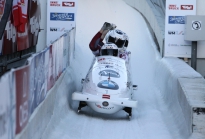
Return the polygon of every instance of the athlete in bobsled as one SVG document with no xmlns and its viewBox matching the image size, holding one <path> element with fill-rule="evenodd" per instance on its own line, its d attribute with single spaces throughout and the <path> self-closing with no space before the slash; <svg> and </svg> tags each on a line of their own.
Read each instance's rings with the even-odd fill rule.
<svg viewBox="0 0 205 139">
<path fill-rule="evenodd" d="M 97 112 L 110 114 L 115 113 L 121 110 L 123 110 L 129 114 L 130 118 L 132 114 L 132 108 L 137 108 L 137 101 L 132 99 L 133 91 L 137 86 L 132 84 L 129 65 L 129 54 L 126 50 L 128 43 L 128 36 L 123 32 L 117 29 L 115 25 L 106 22 L 101 29 L 92 39 L 89 46 L 95 56 L 94 60 L 85 79 L 82 79 L 82 92 L 74 92 L 71 99 L 80 101 L 79 103 L 78 112 L 80 112 L 82 107 L 88 106 Z M 104 38 L 105 38 L 106 43 L 102 43 Z"/>
<path fill-rule="evenodd" d="M 103 41 L 104 39 L 106 43 L 113 43 L 118 46 L 119 52 L 119 57 L 125 59 L 127 62 L 128 55 L 131 53 L 126 50 L 128 46 L 129 40 L 127 34 L 122 31 L 118 29 L 116 29 L 116 25 L 111 23 L 105 22 L 100 30 L 92 39 L 89 45 L 91 50 L 95 56 L 99 56 L 100 54 L 101 47 L 104 45 Z"/>
</svg>

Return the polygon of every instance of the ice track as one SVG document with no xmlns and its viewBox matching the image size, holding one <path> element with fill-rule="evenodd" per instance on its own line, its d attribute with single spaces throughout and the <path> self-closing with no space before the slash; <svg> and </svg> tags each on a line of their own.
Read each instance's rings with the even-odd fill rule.
<svg viewBox="0 0 205 139">
<path fill-rule="evenodd" d="M 129 51 L 131 51 L 133 83 L 138 85 L 138 90 L 134 93 L 134 98 L 139 101 L 138 109 L 133 109 L 133 115 L 131 121 L 129 121 L 124 111 L 121 111 L 113 115 L 100 114 L 93 111 L 89 108 L 82 108 L 81 114 L 77 114 L 78 103 L 74 102 L 69 98 L 63 99 L 56 106 L 54 114 L 49 124 L 42 137 L 42 139 L 183 139 L 185 137 L 179 133 L 172 121 L 172 119 L 161 96 L 154 83 L 154 61 L 160 57 L 145 21 L 139 12 L 129 6 L 123 0 L 78 0 L 79 3 L 77 13 L 75 52 L 75 57 L 72 61 L 72 67 L 68 70 L 74 74 L 75 83 L 70 85 L 71 90 L 76 90 L 80 91 L 81 87 L 80 80 L 84 78 L 91 64 L 93 56 L 88 46 L 91 39 L 100 29 L 104 22 L 116 23 L 117 27 L 128 34 L 130 42 L 128 48 Z M 64 82 L 59 86 L 62 87 L 62 92 L 69 92 L 64 87 Z M 66 107 L 68 110 L 61 110 L 62 107 Z M 68 75 L 66 74 L 64 78 L 66 79 Z"/>
</svg>

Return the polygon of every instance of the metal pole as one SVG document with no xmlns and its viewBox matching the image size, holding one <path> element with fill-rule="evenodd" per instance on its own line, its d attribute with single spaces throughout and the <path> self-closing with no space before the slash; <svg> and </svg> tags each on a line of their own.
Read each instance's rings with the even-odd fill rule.
<svg viewBox="0 0 205 139">
<path fill-rule="evenodd" d="M 196 62 L 197 59 L 197 41 L 192 41 L 192 45 L 191 56 L 191 66 L 195 71 L 196 69 L 197 60 Z"/>
</svg>

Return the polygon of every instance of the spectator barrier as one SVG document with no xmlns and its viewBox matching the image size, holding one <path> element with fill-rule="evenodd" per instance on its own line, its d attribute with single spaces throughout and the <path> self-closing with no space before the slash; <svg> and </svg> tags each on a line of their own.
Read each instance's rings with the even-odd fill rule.
<svg viewBox="0 0 205 139">
<path fill-rule="evenodd" d="M 54 101 L 50 101 L 55 99 L 55 93 L 49 93 L 52 95 L 48 95 L 48 92 L 56 92 L 57 86 L 55 86 L 56 82 L 62 81 L 61 76 L 62 74 L 69 65 L 69 60 L 71 57 L 71 53 L 74 49 L 74 41 L 75 29 L 72 29 L 70 32 L 66 33 L 55 41 L 52 45 L 47 47 L 40 52 L 32 55 L 27 61 L 25 65 L 16 69 L 13 69 L 4 75 L 0 79 L 0 88 L 4 91 L 0 91 L 0 139 L 27 138 L 41 138 L 37 135 L 41 135 L 49 121 L 53 111 L 54 105 Z M 47 100 L 44 99 L 47 98 Z"/>
</svg>

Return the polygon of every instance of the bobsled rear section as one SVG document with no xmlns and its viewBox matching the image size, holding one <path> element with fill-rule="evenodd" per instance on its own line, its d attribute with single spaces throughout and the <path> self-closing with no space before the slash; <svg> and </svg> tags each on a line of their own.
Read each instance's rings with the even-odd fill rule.
<svg viewBox="0 0 205 139">
<path fill-rule="evenodd" d="M 117 57 L 107 56 L 98 56 L 100 57 L 96 57 L 87 75 L 86 74 L 86 78 L 81 81 L 83 87 L 82 88 L 82 92 L 74 92 L 72 95 L 72 99 L 75 100 L 80 101 L 78 109 L 79 113 L 83 107 L 88 106 L 95 111 L 101 113 L 112 114 L 117 112 L 121 110 L 123 110 L 129 114 L 130 117 L 132 114 L 132 108 L 136 108 L 137 106 L 137 101 L 132 99 L 132 97 L 133 93 L 137 86 L 136 85 L 132 85 L 130 72 L 128 67 L 129 67 L 128 63 L 125 63 L 125 60 L 122 59 Z"/>
</svg>

